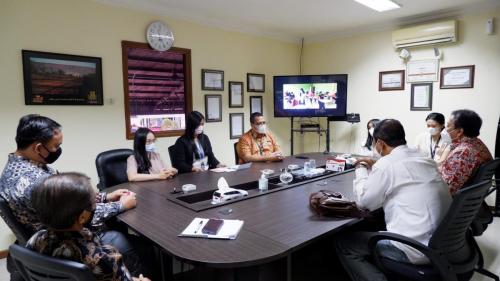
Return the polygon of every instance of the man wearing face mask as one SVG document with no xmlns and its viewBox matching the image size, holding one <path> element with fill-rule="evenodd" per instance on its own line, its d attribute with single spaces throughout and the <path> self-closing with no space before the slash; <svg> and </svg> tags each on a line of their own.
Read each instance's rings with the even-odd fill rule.
<svg viewBox="0 0 500 281">
<path fill-rule="evenodd" d="M 237 151 L 240 163 L 241 164 L 249 162 L 281 161 L 284 158 L 280 148 L 271 132 L 267 130 L 265 119 L 261 113 L 255 112 L 250 117 L 251 129 L 242 136 L 240 138 L 237 145 Z"/>
<path fill-rule="evenodd" d="M 422 156 L 418 151 L 408 148 L 406 144 L 404 128 L 399 121 L 392 119 L 385 119 L 376 125 L 374 132 L 373 151 L 382 157 L 376 161 L 370 158 L 360 158 L 356 164 L 356 177 L 353 182 L 354 188 L 355 200 L 358 206 L 372 211 L 383 207 L 387 231 L 403 235 L 416 240 L 424 245 L 428 245 L 429 240 L 451 203 L 451 196 L 446 185 L 441 178 L 437 170 L 436 164 L 432 159 Z M 368 261 L 371 253 L 368 247 L 368 242 L 371 236 L 370 232 L 353 232 L 342 235 L 336 239 L 337 254 L 344 267 L 353 280 L 387 280 L 383 273 L 373 264 Z M 387 258 L 402 262 L 418 264 L 429 263 L 424 255 L 410 247 L 394 242 L 386 241 L 378 242 L 377 249 L 381 255 Z"/>
<path fill-rule="evenodd" d="M 452 194 L 465 185 L 471 178 L 476 169 L 484 163 L 492 160 L 492 156 L 485 144 L 478 138 L 482 124 L 482 121 L 478 114 L 470 110 L 457 110 L 452 112 L 446 129 L 451 138 L 452 142 L 449 154 L 440 167 L 440 172 L 444 180 L 448 185 Z"/>
<path fill-rule="evenodd" d="M 17 150 L 13 153 L 9 154 L 7 163 L 0 178 L 0 194 L 8 203 L 15 217 L 26 229 L 29 234 L 38 230 L 41 226 L 37 216 L 31 205 L 31 193 L 38 183 L 50 176 L 56 174 L 55 170 L 48 166 L 57 160 L 62 152 L 63 135 L 59 124 L 52 119 L 35 114 L 31 114 L 22 117 L 19 122 L 16 135 Z M 121 189 L 108 194 L 102 192 L 96 195 L 97 206 L 91 224 L 101 230 L 105 221 L 123 211 L 135 207 L 136 203 L 135 195 L 128 192 L 128 190 Z M 122 234 L 115 231 L 104 231 L 102 240 L 116 246 L 123 254 L 132 249 Z"/>
<path fill-rule="evenodd" d="M 427 131 L 422 133 L 418 135 L 415 141 L 415 148 L 421 152 L 425 156 L 435 160 L 438 165 L 444 160 L 446 156 L 444 152 L 446 148 L 451 142 L 450 137 L 444 128 L 445 124 L 445 119 L 443 114 L 434 112 L 428 115 L 426 119 Z"/>
</svg>

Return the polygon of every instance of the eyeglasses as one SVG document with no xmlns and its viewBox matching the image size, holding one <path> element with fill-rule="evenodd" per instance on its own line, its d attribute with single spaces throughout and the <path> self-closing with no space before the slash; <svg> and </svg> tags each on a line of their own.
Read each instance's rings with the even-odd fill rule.
<svg viewBox="0 0 500 281">
<path fill-rule="evenodd" d="M 254 123 L 256 125 L 265 125 L 266 123 L 266 121 L 263 121 Z"/>
<path fill-rule="evenodd" d="M 147 139 L 146 142 L 146 144 L 151 144 L 156 142 L 156 139 Z"/>
</svg>

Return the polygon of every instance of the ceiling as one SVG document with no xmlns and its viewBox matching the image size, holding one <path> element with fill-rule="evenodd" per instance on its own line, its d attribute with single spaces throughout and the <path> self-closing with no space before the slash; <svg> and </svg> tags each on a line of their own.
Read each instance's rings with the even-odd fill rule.
<svg viewBox="0 0 500 281">
<path fill-rule="evenodd" d="M 302 37 L 307 41 L 314 41 L 364 32 L 390 29 L 397 26 L 447 17 L 451 17 L 473 12 L 487 10 L 500 6 L 500 0 L 393 0 L 403 8 L 380 13 L 370 9 L 352 0 L 203 0 L 94 0 L 98 2 L 127 8 L 194 22 L 199 24 L 264 36 L 281 40 L 298 42 Z"/>
</svg>

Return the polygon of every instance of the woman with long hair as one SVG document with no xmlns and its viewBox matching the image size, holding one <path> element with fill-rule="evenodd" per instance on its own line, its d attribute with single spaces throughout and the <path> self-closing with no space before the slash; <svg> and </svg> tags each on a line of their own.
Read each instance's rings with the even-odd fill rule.
<svg viewBox="0 0 500 281">
<path fill-rule="evenodd" d="M 380 120 L 375 118 L 368 121 L 367 125 L 367 136 L 366 140 L 362 145 L 360 154 L 364 156 L 368 156 L 370 157 L 374 156 L 372 149 L 373 136 L 373 132 L 375 127 L 378 123 Z"/>
<path fill-rule="evenodd" d="M 207 135 L 203 134 L 203 128 L 205 121 L 204 115 L 197 111 L 193 111 L 187 115 L 186 122 L 186 127 L 184 135 L 178 138 L 174 146 L 173 152 L 171 156 L 173 165 L 181 173 L 206 171 L 205 170 L 226 166 L 218 161 L 214 155 L 210 141 Z"/>
<path fill-rule="evenodd" d="M 420 151 L 423 155 L 432 159 L 436 161 L 440 165 L 445 159 L 449 151 L 448 145 L 451 144 L 451 139 L 449 135 L 445 130 L 445 118 L 443 114 L 436 112 L 432 112 L 425 118 L 427 130 L 423 132 L 416 137 L 414 145 L 416 149 Z"/>
<path fill-rule="evenodd" d="M 177 170 L 174 168 L 168 168 L 161 159 L 160 154 L 156 152 L 155 146 L 156 138 L 153 132 L 147 128 L 140 128 L 135 132 L 134 141 L 134 155 L 129 156 L 127 160 L 127 175 L 129 181 L 137 181 L 160 180 L 171 178 L 177 174 Z"/>
</svg>

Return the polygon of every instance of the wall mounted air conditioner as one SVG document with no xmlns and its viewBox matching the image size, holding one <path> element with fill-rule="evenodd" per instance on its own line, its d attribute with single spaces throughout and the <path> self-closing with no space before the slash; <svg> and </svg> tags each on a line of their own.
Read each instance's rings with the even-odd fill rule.
<svg viewBox="0 0 500 281">
<path fill-rule="evenodd" d="M 457 20 L 450 20 L 448 21 L 444 21 L 419 25 L 400 29 L 393 31 L 392 36 L 393 47 L 397 49 L 417 46 L 432 45 L 442 43 L 456 42 L 457 38 Z"/>
</svg>

